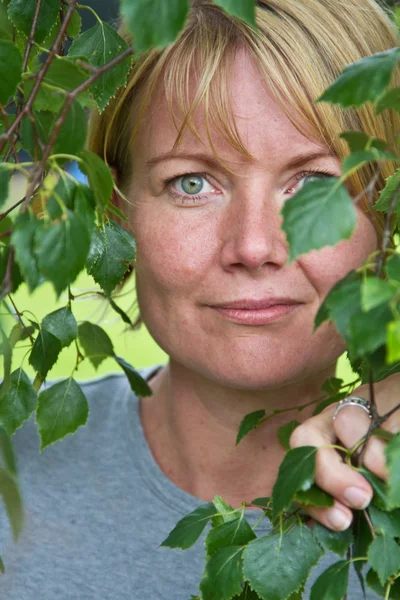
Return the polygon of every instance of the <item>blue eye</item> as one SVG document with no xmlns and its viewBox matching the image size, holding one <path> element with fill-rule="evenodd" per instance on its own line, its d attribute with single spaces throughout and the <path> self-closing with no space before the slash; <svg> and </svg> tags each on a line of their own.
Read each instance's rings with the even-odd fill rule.
<svg viewBox="0 0 400 600">
<path fill-rule="evenodd" d="M 204 186 L 203 179 L 200 175 L 188 175 L 180 178 L 182 190 L 187 194 L 197 194 L 201 192 Z"/>
</svg>

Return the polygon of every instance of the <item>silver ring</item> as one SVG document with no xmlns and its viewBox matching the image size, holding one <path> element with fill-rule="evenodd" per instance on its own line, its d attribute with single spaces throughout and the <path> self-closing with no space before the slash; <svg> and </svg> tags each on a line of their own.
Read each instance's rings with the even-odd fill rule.
<svg viewBox="0 0 400 600">
<path fill-rule="evenodd" d="M 371 405 L 369 401 L 364 398 L 356 396 L 348 396 L 340 401 L 337 406 L 334 414 L 332 419 L 335 420 L 339 411 L 345 406 L 356 406 L 362 408 L 368 415 L 371 420 L 372 416 Z"/>
</svg>

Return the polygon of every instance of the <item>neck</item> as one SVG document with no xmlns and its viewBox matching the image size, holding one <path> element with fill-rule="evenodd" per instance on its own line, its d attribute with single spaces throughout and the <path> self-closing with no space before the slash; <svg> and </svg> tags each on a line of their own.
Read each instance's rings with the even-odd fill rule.
<svg viewBox="0 0 400 600">
<path fill-rule="evenodd" d="M 278 439 L 277 432 L 281 426 L 293 419 L 301 422 L 311 416 L 315 406 L 311 404 L 298 413 L 298 407 L 311 403 L 321 396 L 321 385 L 329 377 L 334 375 L 335 365 L 329 367 L 315 377 L 275 389 L 259 391 L 239 390 L 221 386 L 172 361 L 152 380 L 153 396 L 141 400 L 141 414 L 144 431 L 153 455 L 163 472 L 180 488 L 205 501 L 210 501 L 217 494 L 236 507 L 257 497 L 270 495 L 275 481 L 280 463 L 285 453 Z M 274 416 L 248 435 L 236 447 L 235 442 L 240 422 L 246 414 L 265 408 L 267 416 L 275 410 L 285 411 Z"/>
</svg>

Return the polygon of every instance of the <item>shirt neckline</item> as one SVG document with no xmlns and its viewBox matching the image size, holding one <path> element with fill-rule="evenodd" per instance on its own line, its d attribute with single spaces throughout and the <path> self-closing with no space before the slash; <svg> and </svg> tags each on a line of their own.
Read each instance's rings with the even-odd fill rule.
<svg viewBox="0 0 400 600">
<path fill-rule="evenodd" d="M 128 399 L 129 410 L 130 442 L 134 466 L 139 473 L 143 482 L 156 497 L 163 504 L 173 513 L 181 518 L 206 502 L 181 489 L 166 476 L 159 466 L 154 457 L 147 442 L 141 422 L 140 411 L 140 402 L 138 397 L 128 388 L 129 400 Z M 253 527 L 262 514 L 262 511 L 257 509 L 245 509 L 245 517 Z M 156 366 L 141 370 L 141 375 L 147 380 L 154 376 L 163 365 Z M 270 530 L 272 526 L 267 518 L 257 528 L 258 532 Z"/>
</svg>

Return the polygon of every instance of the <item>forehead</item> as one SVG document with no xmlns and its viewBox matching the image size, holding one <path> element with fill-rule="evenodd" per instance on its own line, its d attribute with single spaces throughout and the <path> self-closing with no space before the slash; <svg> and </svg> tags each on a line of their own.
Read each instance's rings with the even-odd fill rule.
<svg viewBox="0 0 400 600">
<path fill-rule="evenodd" d="M 228 99 L 226 119 L 231 130 L 236 131 L 242 143 L 255 160 L 267 168 L 286 155 L 297 155 L 304 151 L 310 152 L 320 150 L 327 147 L 321 140 L 317 140 L 307 123 L 301 123 L 303 133 L 294 125 L 288 114 L 298 121 L 298 117 L 293 108 L 288 107 L 286 112 L 278 102 L 251 56 L 244 50 L 239 50 L 229 61 L 225 87 L 223 96 Z M 138 135 L 134 144 L 134 154 L 147 158 L 173 151 L 181 127 L 184 121 L 184 110 L 177 98 L 169 105 L 163 86 L 159 83 L 156 88 L 139 128 Z M 194 129 L 187 126 L 175 152 L 206 152 L 215 153 L 231 167 L 248 159 L 229 142 L 219 123 L 214 110 L 210 108 L 207 114 L 207 122 L 205 104 L 201 103 L 195 110 L 191 119 Z M 194 72 L 190 79 L 190 102 L 195 99 L 199 79 Z"/>
</svg>

